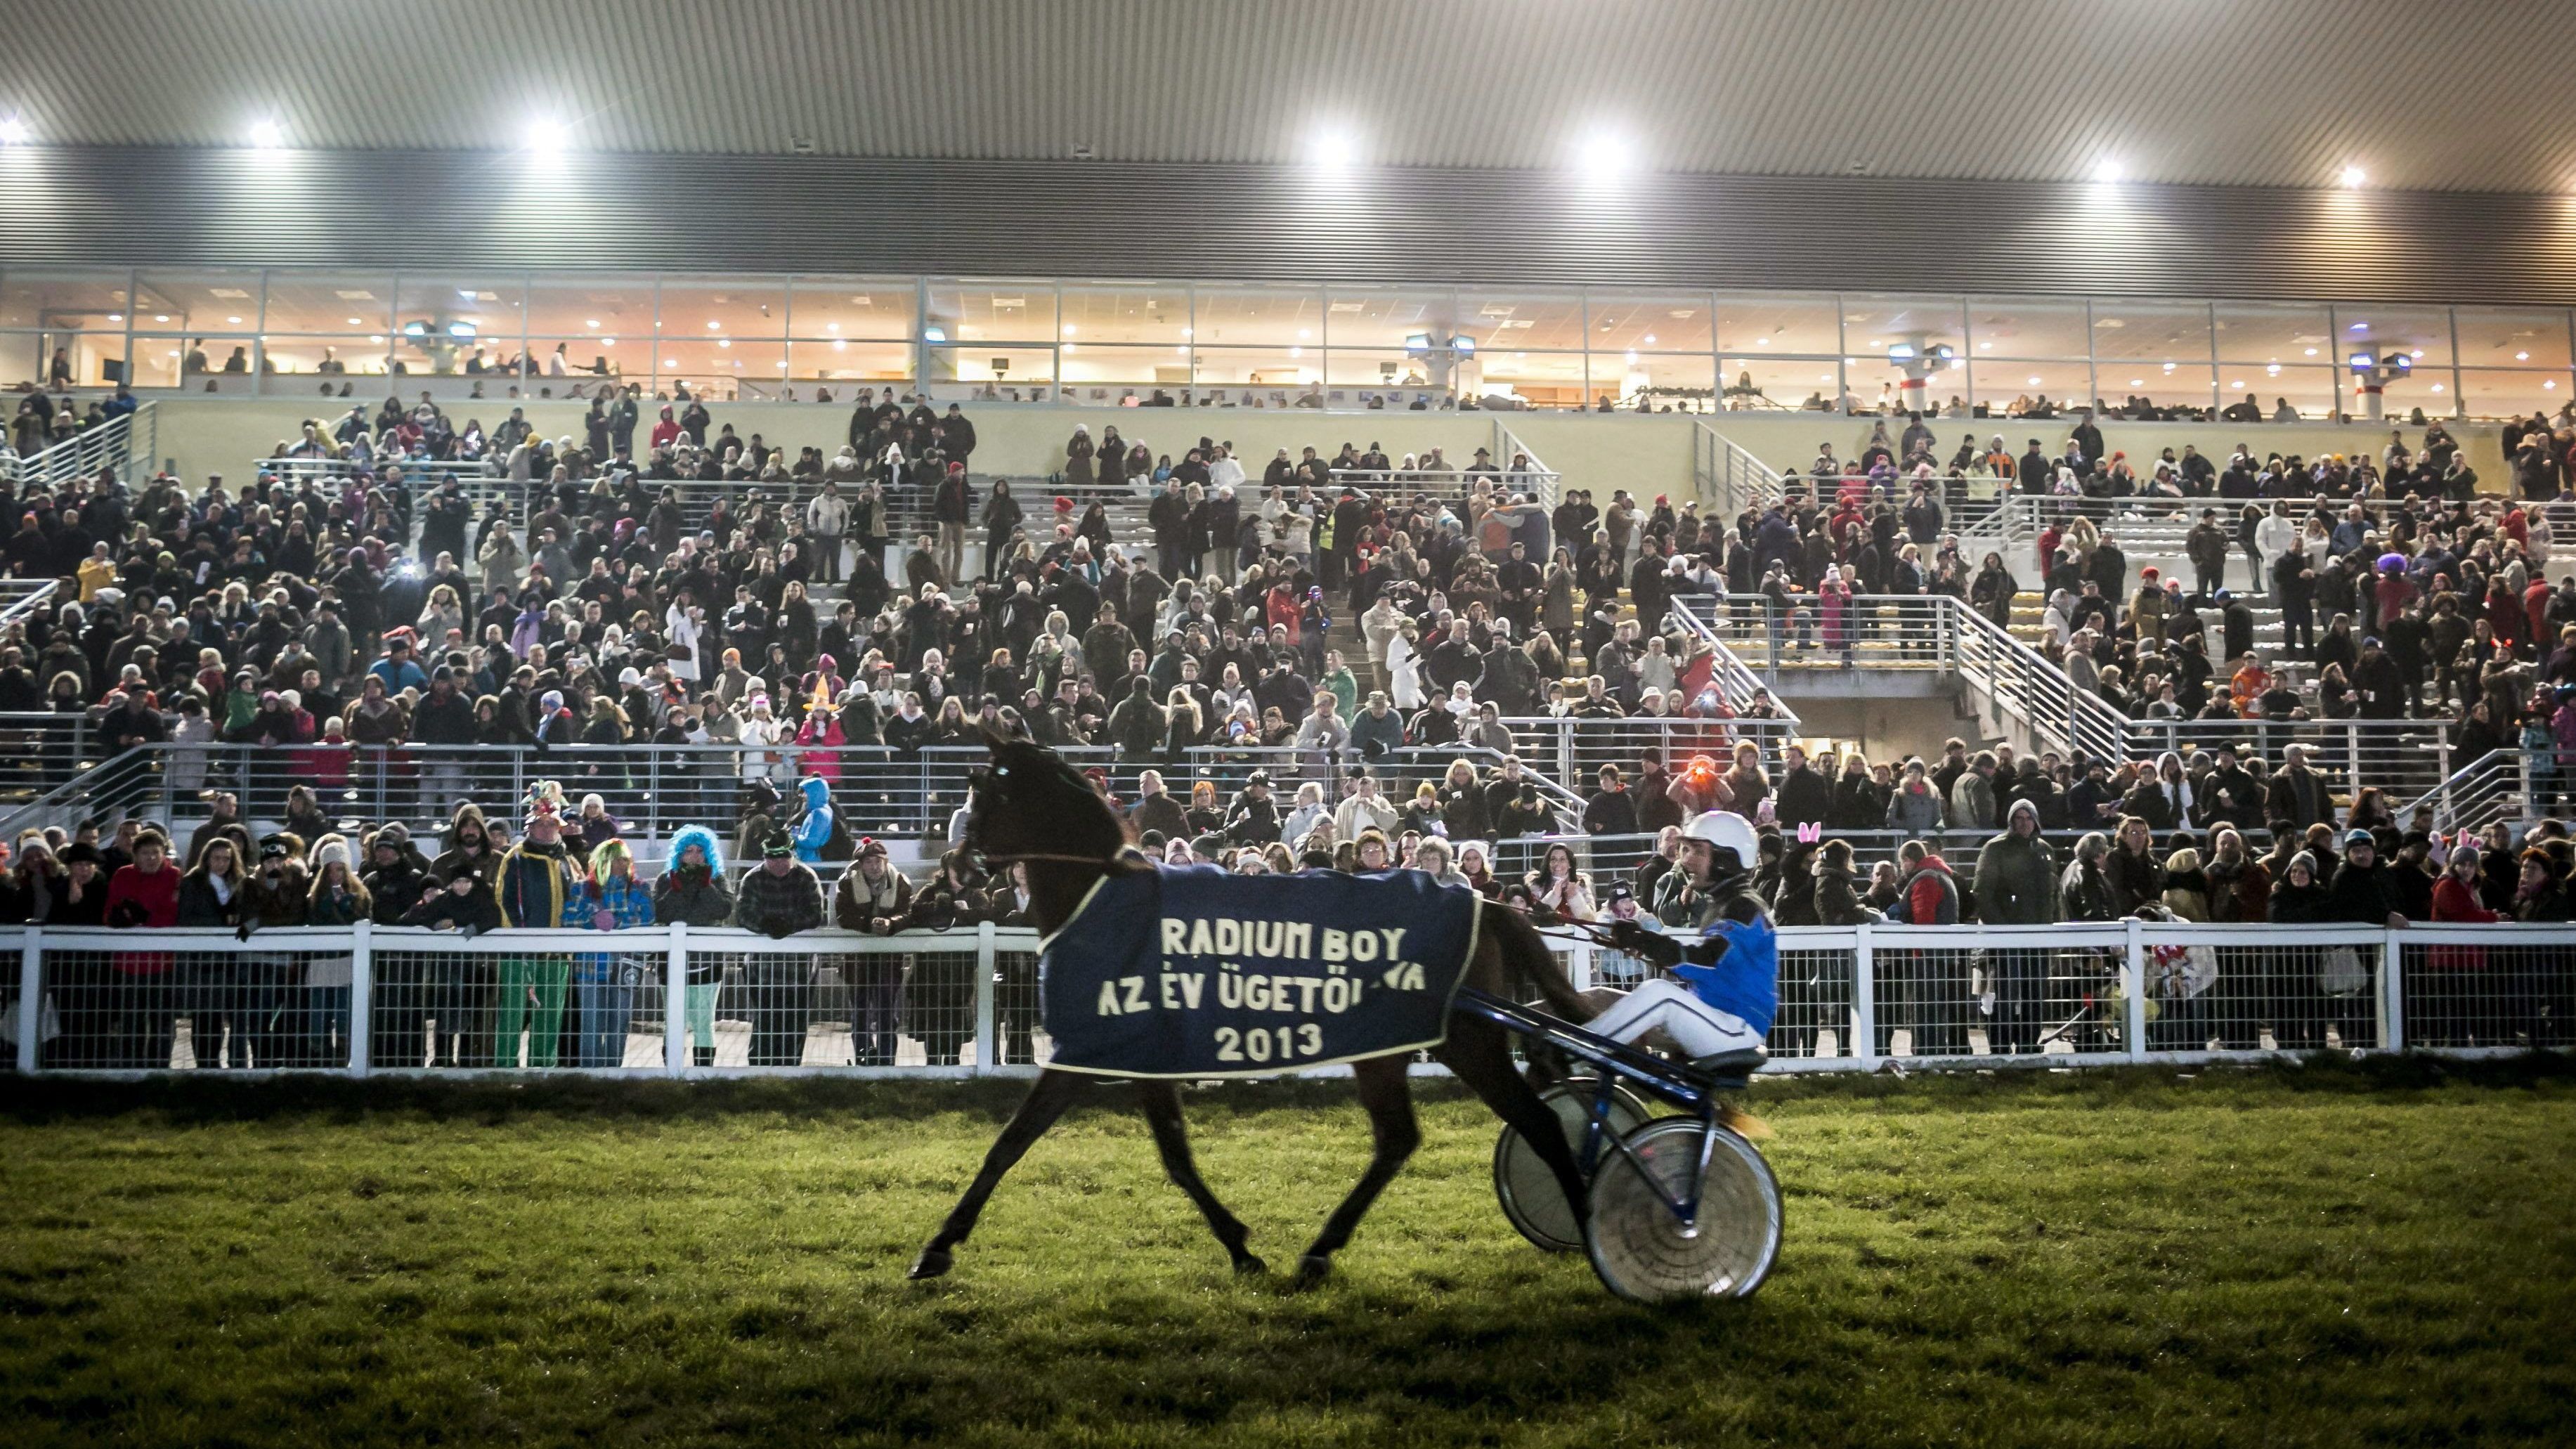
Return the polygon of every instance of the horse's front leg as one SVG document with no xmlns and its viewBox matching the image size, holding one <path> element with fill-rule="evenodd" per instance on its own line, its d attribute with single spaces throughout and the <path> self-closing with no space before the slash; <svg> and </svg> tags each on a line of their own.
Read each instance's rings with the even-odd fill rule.
<svg viewBox="0 0 2576 1449">
<path fill-rule="evenodd" d="M 1367 1059 L 1353 1064 L 1360 1103 L 1369 1115 L 1373 1134 L 1373 1153 L 1370 1165 L 1299 1261 L 1298 1278 L 1313 1281 L 1329 1273 L 1332 1255 L 1346 1245 L 1375 1198 L 1419 1145 L 1420 1135 L 1409 1093 L 1406 1053 Z"/>
<path fill-rule="evenodd" d="M 966 1239 L 999 1180 L 1058 1119 L 1089 1082 L 1082 1074 L 1049 1070 L 1042 1073 L 990 1149 L 979 1173 L 908 1272 L 912 1279 L 926 1279 L 944 1275 L 953 1264 L 952 1247 Z"/>
<path fill-rule="evenodd" d="M 1268 1271 L 1263 1260 L 1246 1249 L 1247 1229 L 1215 1196 L 1200 1177 L 1190 1148 L 1176 1086 L 1169 1080 L 1138 1080 L 1137 1085 L 1141 1105 L 1168 1176 L 1197 1206 L 1239 1273 L 1256 1274 Z"/>
</svg>

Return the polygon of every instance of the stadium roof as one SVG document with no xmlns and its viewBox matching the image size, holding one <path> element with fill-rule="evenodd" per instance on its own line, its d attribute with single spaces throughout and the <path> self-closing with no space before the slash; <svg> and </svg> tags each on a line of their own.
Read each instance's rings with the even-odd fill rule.
<svg viewBox="0 0 2576 1449">
<path fill-rule="evenodd" d="M 1867 0 L 739 0 L 261 0 L 89 0 L 18 6 L 0 53 L 0 117 L 16 111 L 39 144 L 241 146 L 263 120 L 297 148 L 515 151 L 535 128 L 558 127 L 571 151 L 879 158 L 1296 164 L 1335 136 L 1364 164 L 1450 168 L 1573 168 L 1606 146 L 1648 169 L 1724 174 L 2081 181 L 2110 170 L 2136 181 L 2317 188 L 2358 166 L 2372 188 L 2563 193 L 2576 187 L 2576 102 L 2559 45 L 2576 18 L 2571 0 Z"/>
</svg>

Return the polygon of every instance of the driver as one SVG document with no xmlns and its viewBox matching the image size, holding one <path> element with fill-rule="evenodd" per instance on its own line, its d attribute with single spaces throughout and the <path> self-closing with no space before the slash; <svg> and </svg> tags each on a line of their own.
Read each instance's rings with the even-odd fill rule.
<svg viewBox="0 0 2576 1449">
<path fill-rule="evenodd" d="M 1777 936 L 1760 900 L 1749 890 L 1758 855 L 1757 835 L 1742 815 L 1716 809 L 1699 814 L 1685 826 L 1675 869 L 1683 874 L 1690 920 L 1703 933 L 1697 942 L 1677 941 L 1624 918 L 1611 927 L 1611 944 L 1662 966 L 1677 980 L 1655 979 L 1621 995 L 1585 1026 L 1594 1033 L 1629 1044 L 1660 1028 L 1700 1069 L 1727 1075 L 1758 1065 L 1777 1004 Z"/>
</svg>

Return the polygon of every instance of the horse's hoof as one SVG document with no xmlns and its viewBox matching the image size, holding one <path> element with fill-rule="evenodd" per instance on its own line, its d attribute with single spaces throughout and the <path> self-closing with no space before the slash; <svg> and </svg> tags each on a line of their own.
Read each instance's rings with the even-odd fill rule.
<svg viewBox="0 0 2576 1449">
<path fill-rule="evenodd" d="M 932 1247 L 924 1249 L 908 1272 L 908 1278 L 916 1281 L 937 1278 L 949 1272 L 953 1264 L 953 1257 L 949 1249 Z"/>
<path fill-rule="evenodd" d="M 1327 1255 L 1308 1253 L 1299 1259 L 1296 1279 L 1301 1284 L 1310 1285 L 1319 1283 L 1331 1274 L 1331 1260 Z"/>
<path fill-rule="evenodd" d="M 1265 1261 L 1257 1255 L 1246 1253 L 1234 1259 L 1233 1270 L 1237 1275 L 1246 1277 L 1267 1275 L 1269 1268 Z"/>
</svg>

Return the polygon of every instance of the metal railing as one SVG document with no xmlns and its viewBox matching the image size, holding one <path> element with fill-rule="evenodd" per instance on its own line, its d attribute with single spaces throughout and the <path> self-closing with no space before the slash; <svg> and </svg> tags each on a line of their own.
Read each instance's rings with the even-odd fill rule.
<svg viewBox="0 0 2576 1449">
<path fill-rule="evenodd" d="M 552 1070 L 656 1076 L 823 1073 L 921 1078 L 1031 1074 L 1053 1051 L 1038 1010 L 1035 932 L 988 922 L 880 936 L 825 930 L 778 937 L 672 924 L 617 931 L 497 930 L 470 937 L 413 927 L 285 928 L 256 931 L 24 928 L 0 1023 L 18 1072 L 112 1075 L 301 1070 L 356 1076 Z M 1779 935 L 1779 1007 L 1769 1038 L 1770 1071 L 1871 1071 L 1887 1061 L 1979 1068 L 2258 1059 L 2274 1053 L 2325 1050 L 2490 1054 L 2576 1045 L 2576 929 L 2562 926 L 2222 927 L 2128 921 L 2037 926 L 1785 928 Z M 1646 970 L 1637 960 L 1562 933 L 1549 941 L 1576 986 L 1632 984 Z"/>
<path fill-rule="evenodd" d="M 1713 628 L 1714 612 L 1706 617 L 1689 602 L 1709 596 L 1677 595 L 1668 601 L 1667 618 L 1677 623 L 1693 645 L 1710 653 L 1710 671 L 1707 681 L 1739 716 L 1756 707 L 1765 708 L 1788 725 L 1793 735 L 1800 721 L 1790 706 L 1774 698 L 1770 685 L 1751 670 Z"/>
<path fill-rule="evenodd" d="M 8 625 L 27 619 L 46 607 L 60 588 L 60 581 L 56 579 L 0 578 L 0 630 L 5 630 Z"/>
<path fill-rule="evenodd" d="M 111 824 L 133 816 L 185 831 L 208 818 L 213 791 L 234 794 L 243 818 L 266 826 L 283 822 L 300 786 L 333 829 L 356 830 L 399 820 L 416 834 L 443 830 L 459 801 L 472 800 L 504 818 L 539 779 L 556 781 L 575 805 L 594 793 L 631 842 L 658 842 L 686 824 L 708 825 L 730 833 L 762 786 L 778 792 L 792 810 L 800 780 L 809 774 L 825 779 L 851 833 L 943 841 L 953 812 L 964 803 L 970 774 L 990 758 L 983 746 L 937 746 L 907 754 L 876 745 L 810 749 L 792 745 L 443 745 L 357 746 L 159 743 L 120 752 L 0 815 L 0 839 L 23 829 L 96 818 Z M 1206 746 L 1127 757 L 1106 747 L 1068 747 L 1057 752 L 1079 769 L 1097 768 L 1121 804 L 1135 800 L 1143 771 L 1156 770 L 1185 805 L 1196 782 L 1208 782 L 1221 810 L 1259 769 L 1272 774 L 1282 816 L 1289 814 L 1300 782 L 1317 782 L 1327 805 L 1338 806 L 1344 777 L 1365 764 L 1398 809 L 1419 780 L 1438 780 L 1461 757 L 1488 768 L 1501 758 L 1489 749 L 1451 744 L 1406 748 L 1374 759 L 1281 746 Z M 1533 753 L 1526 772 L 1555 807 L 1560 830 L 1577 831 L 1584 801 L 1547 775 L 1548 757 Z"/>
<path fill-rule="evenodd" d="M 2570 786 L 2576 786 L 2576 760 L 2562 766 L 2554 751 L 2528 751 L 2510 748 L 2493 750 L 2459 766 L 2419 796 L 2399 806 L 2396 818 L 2403 827 L 2420 812 L 2430 810 L 2436 830 L 2479 829 L 2497 821 L 2522 822 L 2546 812 L 2562 812 L 2569 804 Z"/>
<path fill-rule="evenodd" d="M 1694 475 L 1701 496 L 1715 500 L 1721 517 L 1732 518 L 1749 508 L 1765 509 L 1785 495 L 1783 476 L 1705 422 L 1694 422 Z"/>
<path fill-rule="evenodd" d="M 1495 461 L 1508 473 L 1514 471 L 1515 460 L 1526 458 L 1528 467 L 1519 471 L 1536 479 L 1535 501 L 1552 510 L 1561 499 L 1560 475 L 1548 467 L 1544 460 L 1497 417 L 1493 424 Z"/>
<path fill-rule="evenodd" d="M 1955 673 L 2040 739 L 2060 748 L 2106 759 L 2122 758 L 2124 716 L 2093 692 L 2077 688 L 2063 671 L 1983 615 L 1948 595 L 1851 595 L 1831 609 L 1817 595 L 1793 594 L 1784 605 L 1758 594 L 1680 596 L 1674 603 L 1728 643 L 1747 668 L 1776 687 L 1782 673 L 1875 669 Z"/>
<path fill-rule="evenodd" d="M 51 488 L 81 478 L 95 478 L 104 470 L 130 482 L 138 456 L 147 468 L 152 465 L 157 447 L 157 414 L 154 403 L 144 401 L 131 413 L 115 416 L 98 426 L 88 428 L 34 454 L 0 456 L 0 477 L 21 487 Z"/>
<path fill-rule="evenodd" d="M 0 712 L 0 792 L 26 791 L 37 794 L 49 792 L 69 782 L 113 753 L 94 718 L 86 711 L 76 712 Z"/>
<path fill-rule="evenodd" d="M 2148 760 L 2168 751 L 2212 750 L 2225 743 L 2253 748 L 2265 764 L 2279 764 L 2288 745 L 2304 746 L 2311 765 L 2338 782 L 2346 792 L 2377 787 L 2392 806 L 2437 788 L 2454 770 L 2453 721 L 2401 719 L 2199 720 L 2127 719 L 2120 726 L 2125 758 Z"/>
</svg>

